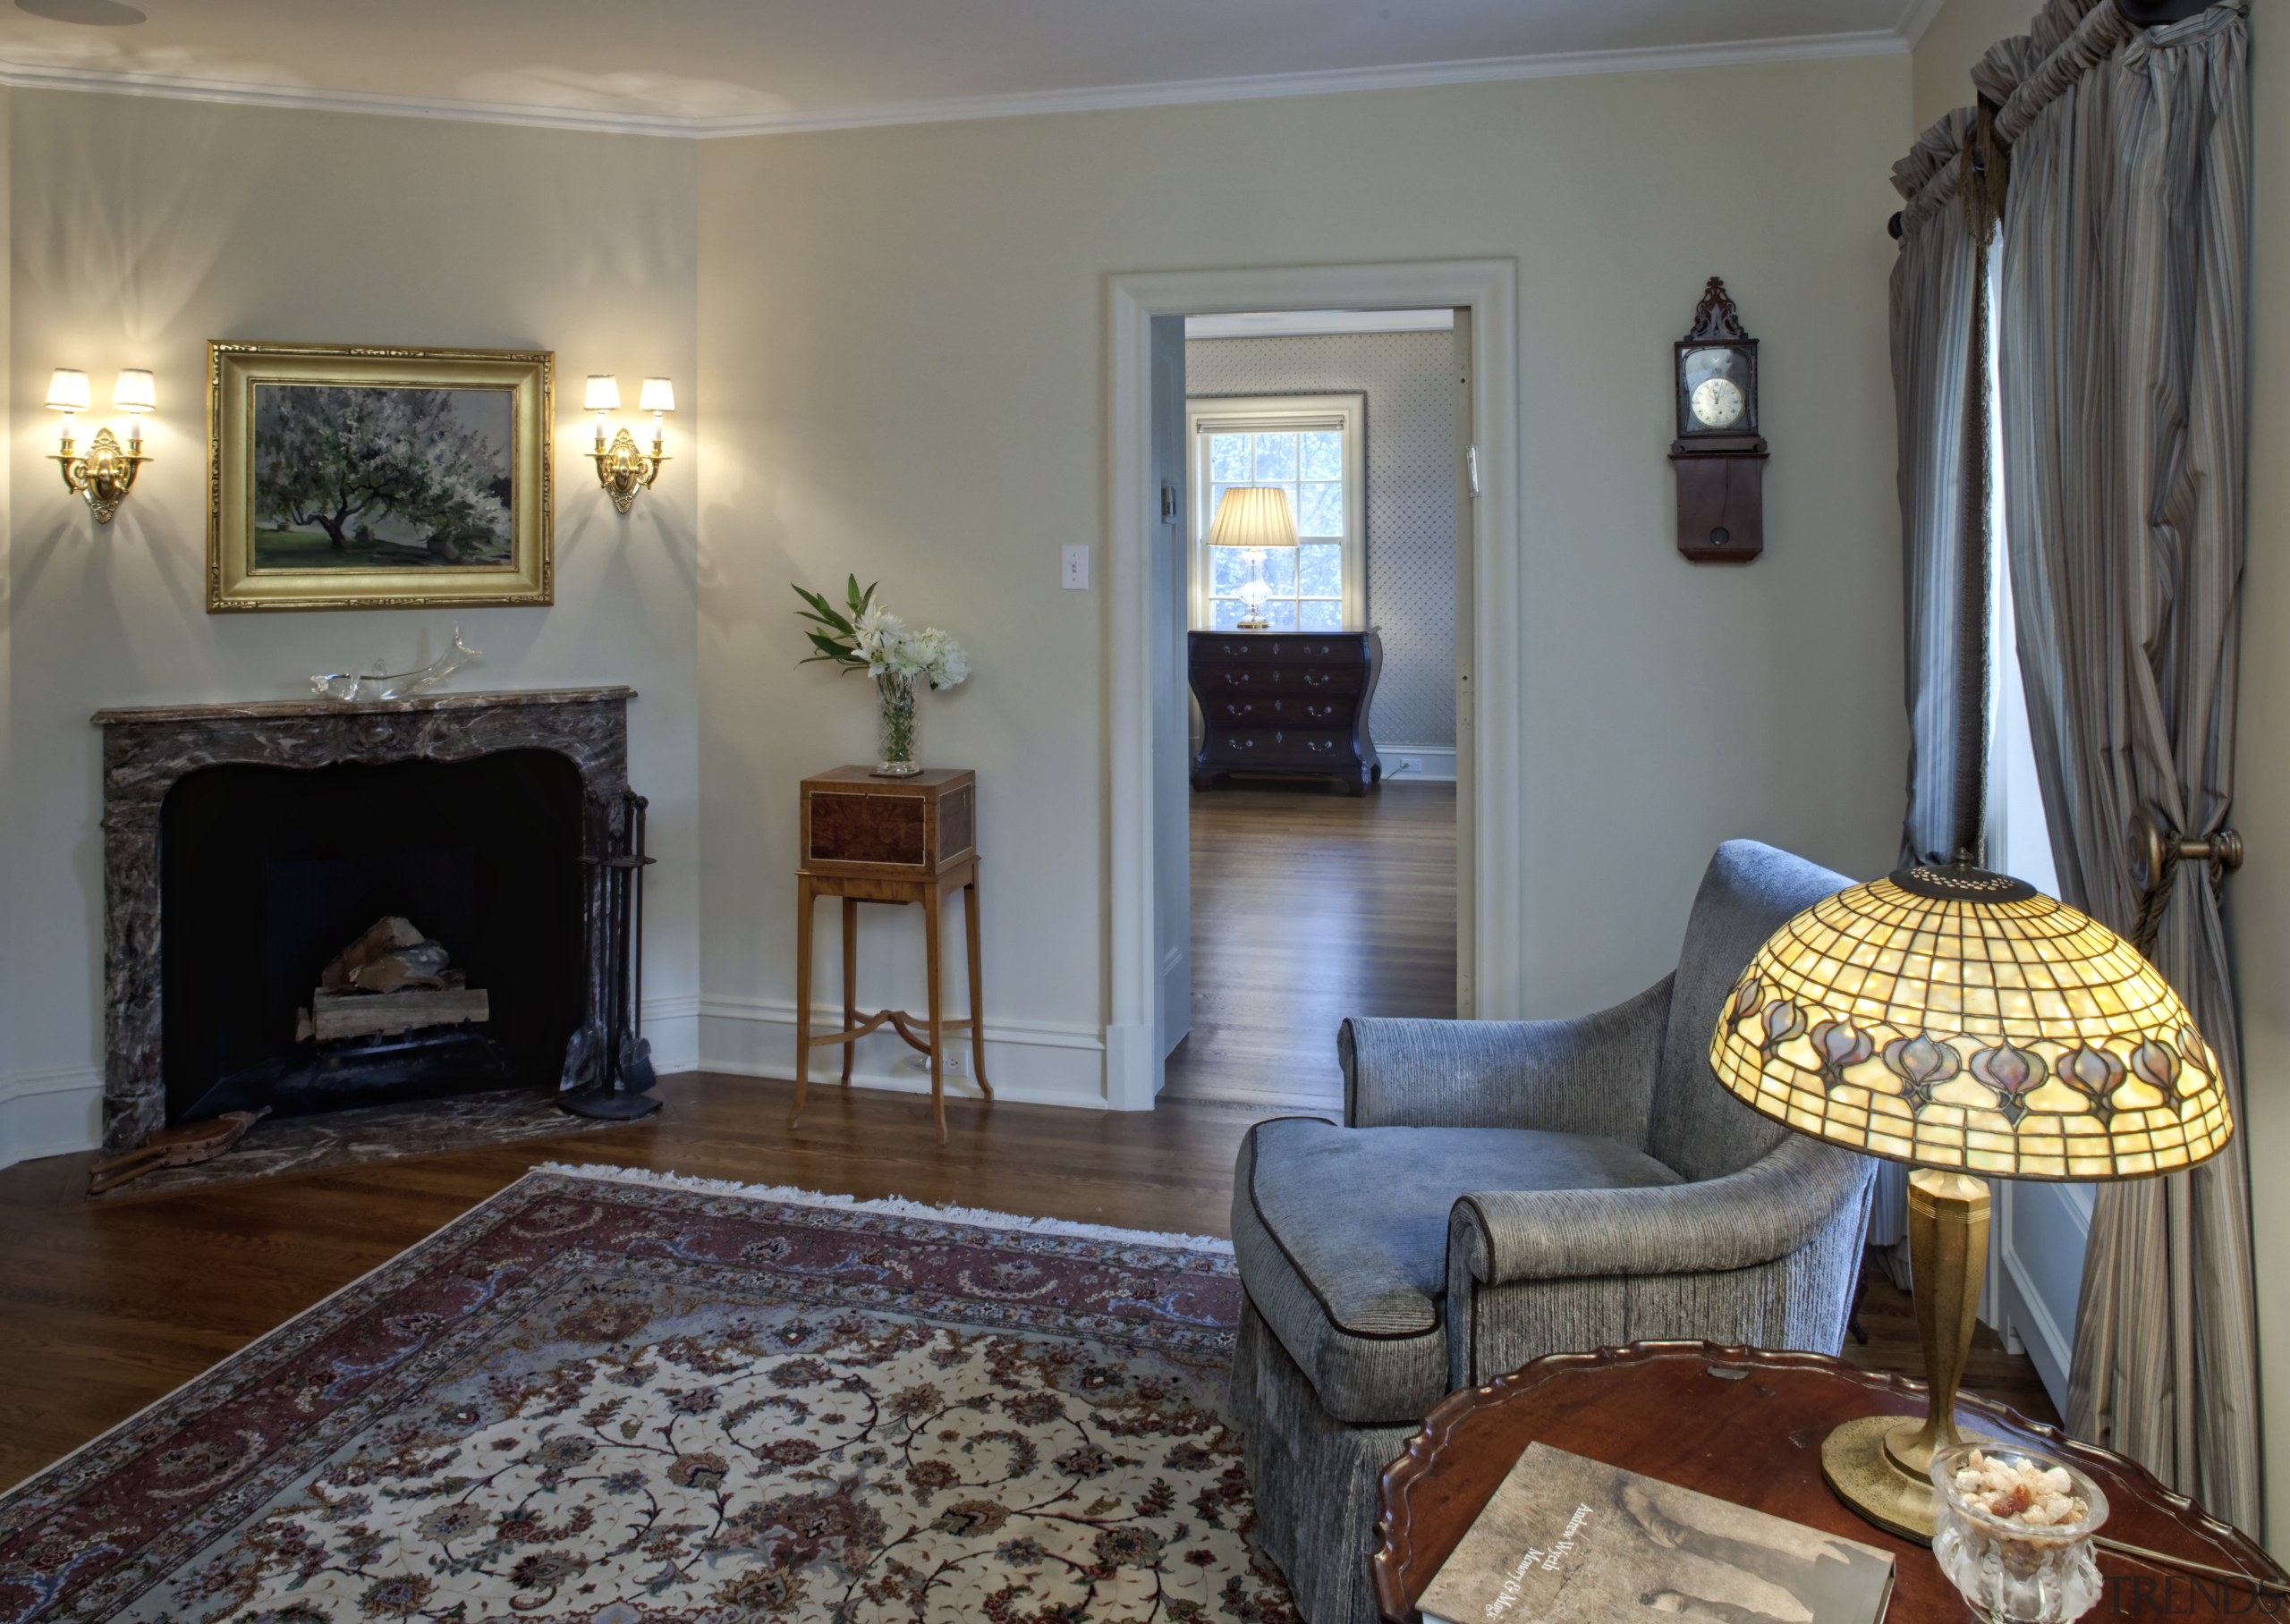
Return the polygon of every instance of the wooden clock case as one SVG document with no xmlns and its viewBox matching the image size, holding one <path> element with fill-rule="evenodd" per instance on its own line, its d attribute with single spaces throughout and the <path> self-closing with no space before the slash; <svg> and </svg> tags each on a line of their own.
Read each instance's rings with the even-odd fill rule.
<svg viewBox="0 0 2290 1624">
<path fill-rule="evenodd" d="M 1678 550 L 1692 562 L 1747 562 L 1759 555 L 1762 546 L 1762 475 L 1769 447 L 1758 431 L 1757 341 L 1749 338 L 1720 278 L 1711 277 L 1696 311 L 1692 330 L 1675 345 L 1674 364 L 1678 432 L 1668 454 L 1676 475 Z M 1740 421 L 1718 430 L 1699 424 L 1692 411 L 1687 359 L 1692 352 L 1720 347 L 1745 358 L 1748 376 L 1741 382 L 1746 403 Z"/>
</svg>

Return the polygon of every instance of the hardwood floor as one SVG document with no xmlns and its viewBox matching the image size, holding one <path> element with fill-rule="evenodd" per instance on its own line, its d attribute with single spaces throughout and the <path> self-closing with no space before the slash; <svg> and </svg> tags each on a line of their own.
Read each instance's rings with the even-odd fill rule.
<svg viewBox="0 0 2290 1624">
<path fill-rule="evenodd" d="M 1164 1100 L 1220 1101 L 1296 1111 L 1335 1110 L 1342 1104 L 1335 1036 L 1343 1019 L 1354 1015 L 1451 1017 L 1455 1013 L 1455 786 L 1400 779 L 1361 798 L 1309 789 L 1226 788 L 1192 796 L 1192 1032 L 1168 1059 Z"/>
<path fill-rule="evenodd" d="M 926 1099 L 814 1083 L 802 1130 L 785 1131 L 792 1084 L 690 1075 L 663 1081 L 664 1112 L 624 1128 L 148 1199 L 83 1200 L 89 1155 L 50 1158 L 0 1171 L 0 1485 L 11 1484 L 123 1418 L 462 1213 L 540 1162 L 604 1163 L 871 1197 L 892 1196 L 1136 1228 L 1226 1235 L 1233 1164 L 1241 1134 L 1263 1112 L 1177 1104 L 1147 1114 L 1010 1104 L 949 1104 L 949 1144 L 935 1144 Z"/>
<path fill-rule="evenodd" d="M 873 1197 L 887 1195 L 1130 1227 L 1226 1235 L 1236 1145 L 1249 1124 L 1284 1107 L 1178 1099 L 1149 1113 L 1099 1112 L 1008 1104 L 951 1107 L 949 1145 L 934 1144 L 927 1111 L 915 1096 L 815 1086 L 802 1130 L 790 1137 L 784 1126 L 791 1084 L 690 1075 L 663 1082 L 664 1112 L 615 1131 L 502 1146 L 139 1201 L 85 1202 L 86 1155 L 51 1158 L 0 1172 L 0 1486 L 13 1483 L 94 1436 L 464 1212 L 541 1161 L 596 1162 Z M 1915 1370 L 1918 1358 L 1906 1299 L 1880 1283 L 1862 1309 L 1872 1341 L 1846 1354 L 1869 1367 Z M 2034 1416 L 2050 1414 L 2028 1360 L 1996 1351 L 1975 1355 L 1972 1385 Z"/>
</svg>

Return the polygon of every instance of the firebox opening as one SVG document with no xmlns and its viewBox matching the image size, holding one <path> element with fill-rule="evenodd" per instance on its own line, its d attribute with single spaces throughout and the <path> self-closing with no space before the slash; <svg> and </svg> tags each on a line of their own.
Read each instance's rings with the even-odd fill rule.
<svg viewBox="0 0 2290 1624">
<path fill-rule="evenodd" d="M 568 1039 L 586 1010 L 581 774 L 567 757 L 536 749 L 497 752 L 459 762 L 419 760 L 301 769 L 250 765 L 216 765 L 184 776 L 169 791 L 161 812 L 162 1047 L 170 1122 L 264 1103 L 282 1115 L 517 1085 L 554 1086 Z M 328 962 L 384 916 L 402 916 L 451 952 L 453 966 L 488 995 L 491 1017 L 482 1027 L 443 1028 L 340 1044 L 297 1039 L 297 1023 Z"/>
</svg>

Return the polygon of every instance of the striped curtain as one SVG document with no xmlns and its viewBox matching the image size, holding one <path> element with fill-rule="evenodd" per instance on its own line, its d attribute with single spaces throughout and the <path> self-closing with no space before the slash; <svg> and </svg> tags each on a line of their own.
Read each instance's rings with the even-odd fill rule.
<svg viewBox="0 0 2290 1624">
<path fill-rule="evenodd" d="M 1903 863 L 1954 856 L 1959 839 L 1979 828 L 1985 689 L 1985 530 L 1976 520 L 1984 486 L 1977 477 L 1979 447 L 1967 440 L 1985 419 L 1976 408 L 1982 368 L 1972 341 L 1978 254 L 1958 192 L 1964 149 L 1974 133 L 1975 112 L 1967 106 L 1946 114 L 1894 167 L 1892 183 L 1902 197 L 1900 250 L 1890 280 L 1891 363 L 1896 396 L 1904 579 L 1904 692 L 1910 726 L 1907 800 L 1900 850 Z M 1907 1290 L 1906 1167 L 1887 1161 L 1877 1171 L 1867 1239 L 1896 1284 Z M 1980 603 L 1968 604 L 1967 570 L 1980 575 Z"/>
<path fill-rule="evenodd" d="M 1952 859 L 1961 839 L 1978 831 L 1985 698 L 1985 541 L 1978 434 L 1984 364 L 1973 343 L 1978 254 L 1959 192 L 1963 155 L 1974 135 L 1974 111 L 1961 107 L 1933 126 L 1894 168 L 1892 183 L 1904 198 L 1899 250 L 1890 281 L 1891 356 L 1898 429 L 1898 488 L 1904 541 L 1907 709 L 1911 740 L 1902 862 Z"/>
<path fill-rule="evenodd" d="M 2027 38 L 1999 46 L 1975 76 L 2000 104 L 1994 127 L 2011 149 L 1997 312 L 2006 517 L 2022 672 L 2062 897 L 2128 935 L 2141 912 L 2125 838 L 2135 810 L 2190 838 L 2220 829 L 2231 798 L 2242 564 L 2251 155 L 2246 0 L 2223 0 L 2180 24 L 2141 30 L 2105 0 L 2051 0 Z M 2255 1324 L 2247 1165 L 2239 1143 L 2193 1172 L 2099 1185 L 2074 1341 L 2068 1424 L 2074 1434 L 2133 1457 L 2217 1515 L 2254 1530 L 2260 1517 Z M 2218 1052 L 2236 1117 L 2243 1116 L 2236 1008 L 2213 876 L 2198 864 L 2177 864 L 2152 953 Z"/>
</svg>

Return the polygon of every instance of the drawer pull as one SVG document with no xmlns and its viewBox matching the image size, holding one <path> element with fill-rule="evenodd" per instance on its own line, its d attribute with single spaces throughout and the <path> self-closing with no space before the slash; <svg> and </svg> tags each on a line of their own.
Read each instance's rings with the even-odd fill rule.
<svg viewBox="0 0 2290 1624">
<path fill-rule="evenodd" d="M 1302 674 L 1302 679 L 1307 687 L 1325 688 L 1333 684 L 1336 680 L 1335 673 L 1307 671 Z"/>
<path fill-rule="evenodd" d="M 1308 717 L 1318 720 L 1331 720 L 1338 715 L 1338 707 L 1331 704 L 1313 704 L 1307 702 L 1303 707 Z"/>
<path fill-rule="evenodd" d="M 1227 701 L 1224 706 L 1227 715 L 1235 717 L 1245 717 L 1252 715 L 1256 707 L 1253 702 L 1243 702 Z"/>
<path fill-rule="evenodd" d="M 1325 753 L 1332 751 L 1336 749 L 1336 740 L 1323 739 L 1312 739 L 1304 741 L 1307 749 L 1315 753 Z"/>
</svg>

